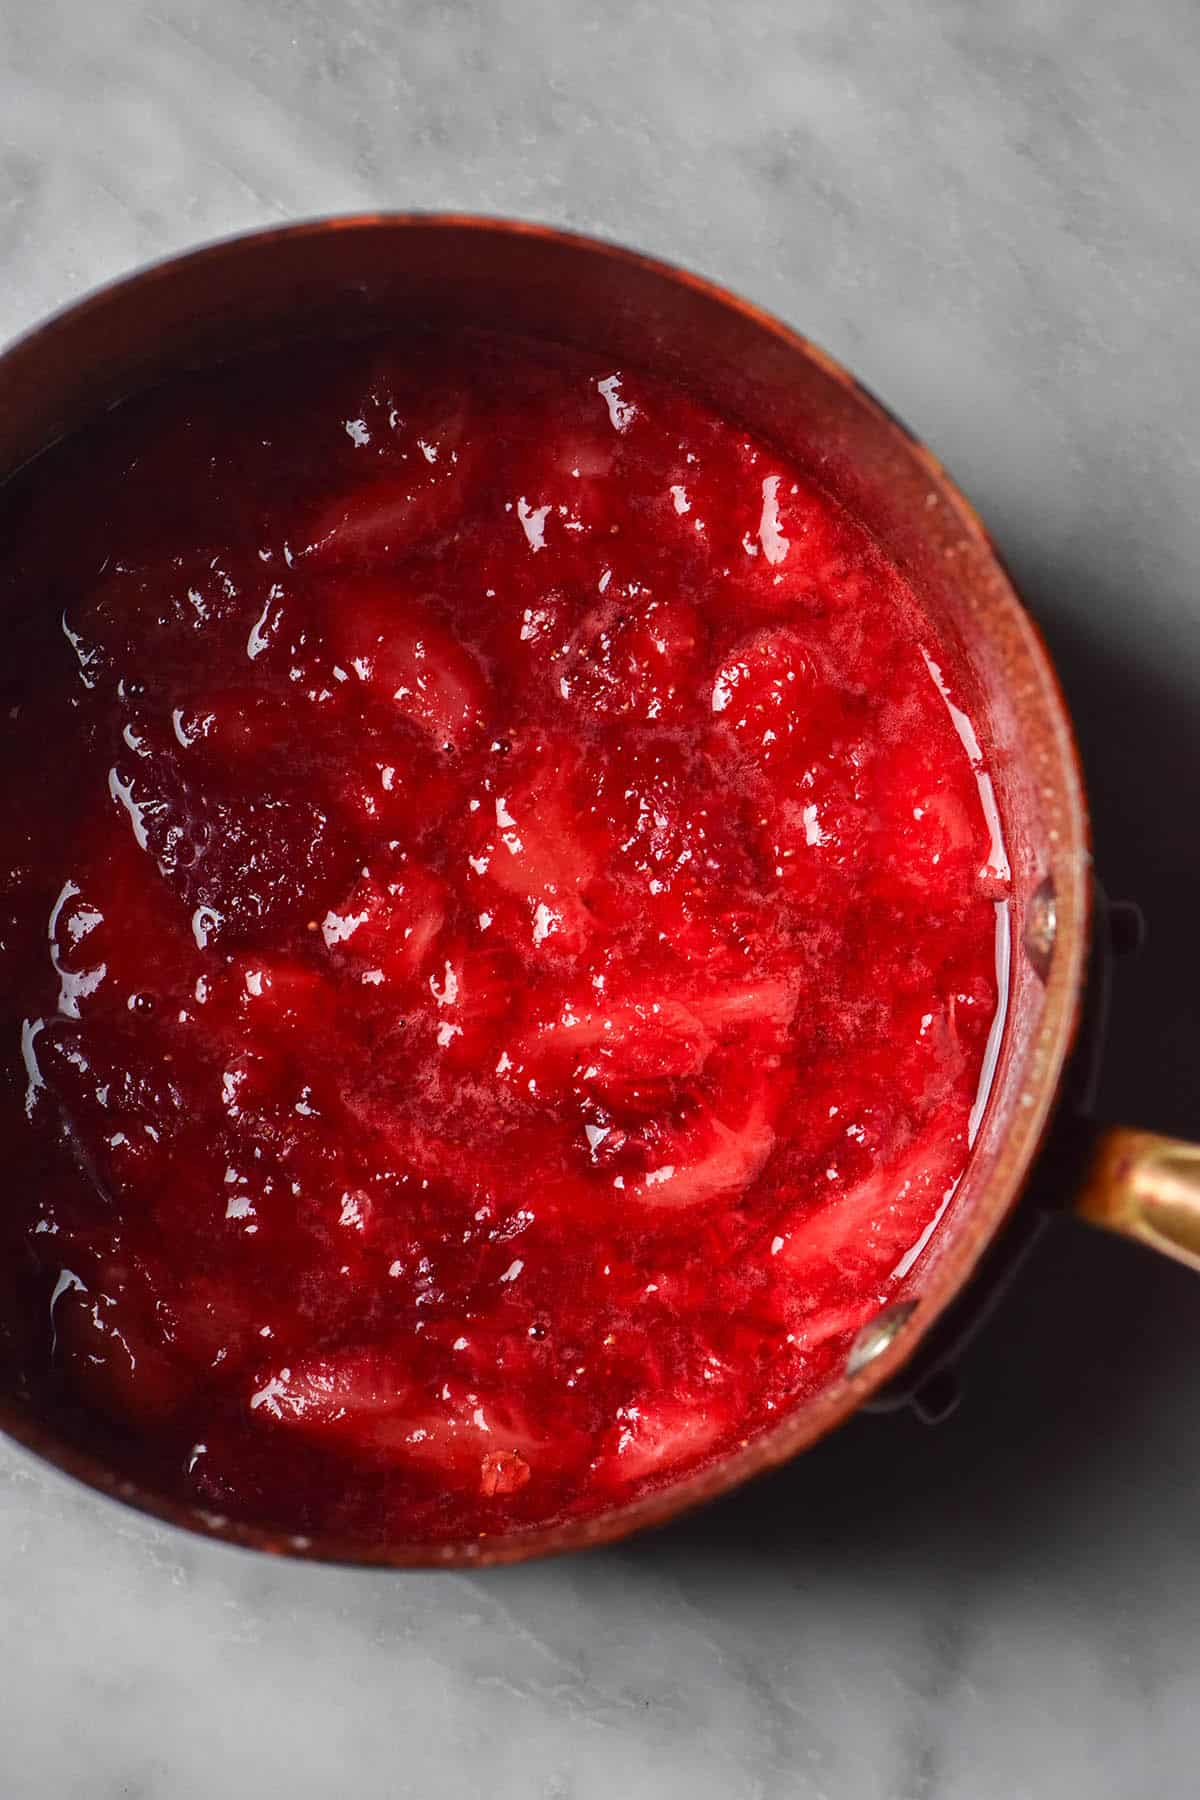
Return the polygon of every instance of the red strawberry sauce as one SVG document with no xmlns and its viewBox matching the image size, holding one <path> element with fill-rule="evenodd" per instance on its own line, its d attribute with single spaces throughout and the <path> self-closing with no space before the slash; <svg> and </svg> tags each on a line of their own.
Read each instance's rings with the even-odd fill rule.
<svg viewBox="0 0 1200 1800">
<path fill-rule="evenodd" d="M 575 353 L 482 339 L 336 345 L 173 382 L 48 455 L 1 496 L 0 599 L 10 620 L 0 816 L 4 1140 L 10 1173 L 0 1224 L 0 1372 L 9 1387 L 130 1474 L 229 1517 L 371 1541 L 491 1534 L 616 1505 L 745 1441 L 841 1370 L 849 1343 L 921 1253 L 965 1165 L 1000 1036 L 1008 870 L 979 745 L 956 701 L 955 659 L 870 538 L 801 471 L 682 391 Z"/>
</svg>

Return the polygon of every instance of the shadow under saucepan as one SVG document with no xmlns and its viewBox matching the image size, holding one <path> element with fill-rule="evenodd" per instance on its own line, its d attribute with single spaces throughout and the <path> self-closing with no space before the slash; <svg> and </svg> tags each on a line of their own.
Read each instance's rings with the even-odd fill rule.
<svg viewBox="0 0 1200 1800">
<path fill-rule="evenodd" d="M 1200 1064 L 1196 1036 L 1200 1021 L 1200 965 L 1196 934 L 1200 903 L 1200 750 L 1196 734 L 1200 704 L 1200 600 L 1191 592 L 1159 596 L 1148 606 L 1131 578 L 1095 565 L 1057 569 L 1018 548 L 1008 556 L 1016 580 L 1044 631 L 1076 723 L 1092 811 L 1096 868 L 1111 898 L 1136 900 L 1145 916 L 1149 933 L 1142 953 L 1115 970 L 1112 1012 L 1098 1109 L 1104 1117 L 1191 1137 L 1200 1135 Z M 1176 646 L 1164 645 L 1154 620 L 1174 614 Z"/>
<path fill-rule="evenodd" d="M 1194 1432 L 1194 1361 L 1200 1338 L 1200 1282 L 1194 1274 L 1137 1248 L 1096 1233 L 1066 1217 L 1053 1219 L 1003 1303 L 959 1364 L 965 1397 L 957 1413 L 934 1428 L 905 1413 L 857 1417 L 799 1461 L 627 1548 L 632 1557 L 721 1556 L 740 1561 L 776 1557 L 794 1572 L 839 1554 L 862 1572 L 973 1567 L 983 1550 L 1003 1571 L 1045 1566 L 1049 1551 L 1115 1559 L 1156 1527 L 1174 1538 L 1191 1529 L 1179 1508 L 1200 1489 L 1200 1433 Z M 1200 767 L 1193 722 L 1196 698 L 1125 638 L 1118 653 L 1071 621 L 1118 619 L 1126 602 L 1113 574 L 1096 567 L 1054 568 L 1020 545 L 1007 547 L 1014 578 L 1045 630 L 1076 721 L 1091 793 L 1097 867 L 1112 897 L 1137 900 L 1149 924 L 1149 942 L 1138 958 L 1118 963 L 1098 1110 L 1105 1118 L 1200 1137 L 1200 1070 L 1196 924 L 1200 903 Z"/>
</svg>

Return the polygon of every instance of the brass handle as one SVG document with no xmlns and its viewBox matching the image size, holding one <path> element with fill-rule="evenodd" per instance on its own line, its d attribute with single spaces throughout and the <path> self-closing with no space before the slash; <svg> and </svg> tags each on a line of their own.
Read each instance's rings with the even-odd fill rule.
<svg viewBox="0 0 1200 1800">
<path fill-rule="evenodd" d="M 1200 1271 L 1200 1145 L 1139 1130 L 1112 1128 L 1101 1133 L 1091 1156 L 1076 1205 L 1079 1215 L 1089 1222 L 1141 1242 Z"/>
</svg>

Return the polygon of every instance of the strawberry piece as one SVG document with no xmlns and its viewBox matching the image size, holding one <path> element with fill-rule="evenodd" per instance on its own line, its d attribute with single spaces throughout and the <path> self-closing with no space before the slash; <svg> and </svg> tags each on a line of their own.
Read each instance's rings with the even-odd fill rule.
<svg viewBox="0 0 1200 1800">
<path fill-rule="evenodd" d="M 544 590 L 531 583 L 521 585 L 518 594 L 519 604 L 513 607 L 511 619 L 506 620 L 501 650 L 523 678 L 522 687 L 540 699 L 548 695 L 562 697 L 561 680 L 564 667 L 573 654 L 572 645 L 577 609 L 565 595 L 554 588 Z"/>
<path fill-rule="evenodd" d="M 321 936 L 336 963 L 351 966 L 368 987 L 414 980 L 426 967 L 446 916 L 446 885 L 420 864 L 407 860 L 389 875 L 374 876 L 364 873 L 349 893 L 325 914 L 321 922 Z"/>
<path fill-rule="evenodd" d="M 232 945 L 301 923 L 335 886 L 349 851 L 331 832 L 328 816 L 317 804 L 273 795 L 264 795 L 238 803 L 212 798 L 205 810 L 206 846 L 193 868 L 179 870 L 176 881 L 192 910 L 194 935 Z"/>
<path fill-rule="evenodd" d="M 870 1268 L 892 1275 L 919 1242 L 923 1228 L 952 1196 L 963 1161 L 963 1141 L 940 1114 L 906 1149 L 857 1180 L 828 1182 L 826 1195 L 798 1209 L 790 1222 L 780 1228 L 786 1239 L 776 1258 L 778 1269 L 788 1273 L 800 1294 L 828 1293 L 834 1275 L 842 1292 L 856 1292 Z"/>
<path fill-rule="evenodd" d="M 597 871 L 603 854 L 602 825 L 589 819 L 583 759 L 579 751 L 563 743 L 547 743 L 525 771 L 515 771 L 510 793 L 495 798 L 492 837 L 506 854 L 494 853 L 488 873 L 493 881 L 529 898 L 544 893 L 564 895 L 584 888 Z"/>
<path fill-rule="evenodd" d="M 728 728 L 743 746 L 764 763 L 774 762 L 793 750 L 793 737 L 804 729 L 811 708 L 816 676 L 812 658 L 796 631 L 781 627 L 762 631 L 745 640 L 721 662 L 712 680 L 709 702 L 712 715 Z"/>
<path fill-rule="evenodd" d="M 600 805 L 613 817 L 615 843 L 588 898 L 594 913 L 618 928 L 632 913 L 645 919 L 660 950 L 655 960 L 674 958 L 689 968 L 696 953 L 707 955 L 718 942 L 727 953 L 739 935 L 732 916 L 744 896 L 752 910 L 760 901 L 752 885 L 757 881 L 753 828 L 747 829 L 744 800 L 714 779 L 713 765 L 673 735 L 653 738 L 600 765 L 595 776 Z"/>
<path fill-rule="evenodd" d="M 564 417 L 557 408 L 541 414 L 533 453 L 516 461 L 506 478 L 505 516 L 514 559 L 541 577 L 545 563 L 545 578 L 551 581 L 578 576 L 595 562 L 598 540 L 608 536 L 621 501 L 613 477 L 622 448 L 597 394 L 595 405 L 587 398 Z"/>
<path fill-rule="evenodd" d="M 816 762 L 796 781 L 785 780 L 763 806 L 758 846 L 765 875 L 781 884 L 792 898 L 801 899 L 818 894 L 835 881 L 844 889 L 837 872 L 854 869 L 869 879 L 874 845 L 872 810 L 856 773 Z"/>
<path fill-rule="evenodd" d="M 200 1370 L 219 1366 L 234 1370 L 262 1356 L 262 1314 L 269 1309 L 252 1290 L 233 1289 L 228 1281 L 189 1271 L 170 1300 L 169 1311 L 174 1321 L 172 1337 L 179 1359 Z"/>
<path fill-rule="evenodd" d="M 426 985 L 432 1005 L 428 1009 L 442 1063 L 469 1071 L 493 1067 L 506 1023 L 514 1007 L 519 985 L 520 963 L 508 951 L 471 948 L 460 940 L 446 944 L 439 970 L 436 957 Z"/>
<path fill-rule="evenodd" d="M 86 1403 L 117 1422 L 145 1430 L 160 1426 L 186 1399 L 189 1387 L 187 1374 L 154 1327 L 154 1308 L 149 1278 L 126 1265 L 111 1263 L 83 1274 L 65 1266 L 57 1277 L 49 1304 L 56 1358 L 70 1383 Z"/>
<path fill-rule="evenodd" d="M 172 718 L 175 737 L 185 748 L 201 747 L 201 752 L 220 764 L 235 767 L 293 747 L 300 728 L 295 706 L 284 696 L 265 689 L 229 688 L 211 691 L 195 701 L 173 710 Z"/>
<path fill-rule="evenodd" d="M 747 1101 L 721 1102 L 702 1108 L 677 1129 L 656 1135 L 654 1166 L 639 1171 L 631 1169 L 613 1177 L 613 1185 L 623 1203 L 655 1209 L 672 1210 L 708 1205 L 741 1194 L 762 1171 L 777 1141 L 768 1098 L 760 1094 Z"/>
<path fill-rule="evenodd" d="M 783 472 L 776 458 L 744 440 L 734 454 L 732 469 L 728 450 L 687 486 L 695 501 L 692 517 L 702 518 L 713 559 L 723 563 L 729 598 L 739 613 L 749 612 L 764 619 L 794 619 L 798 613 L 840 615 L 863 605 L 872 606 L 881 581 L 895 580 L 865 532 L 816 487 L 793 472 Z"/>
<path fill-rule="evenodd" d="M 430 1466 L 446 1477 L 468 1481 L 491 1494 L 514 1491 L 526 1481 L 546 1447 L 546 1437 L 498 1399 L 486 1397 L 458 1382 L 443 1382 L 435 1399 L 414 1382 L 401 1361 L 372 1349 L 294 1361 L 264 1376 L 249 1398 L 250 1413 L 265 1427 L 293 1428 L 309 1438 L 346 1442 L 361 1452 Z M 525 1477 L 518 1477 L 516 1462 L 525 1464 Z"/>
<path fill-rule="evenodd" d="M 218 666 L 242 655 L 255 618 L 267 614 L 273 584 L 260 562 L 224 542 L 218 556 L 190 553 L 153 562 L 122 563 L 72 596 L 62 616 L 62 631 L 74 654 L 84 688 L 87 692 L 128 694 L 130 687 L 146 688 L 146 681 L 130 671 L 147 671 L 164 693 L 178 680 L 194 680 L 198 666 Z"/>
<path fill-rule="evenodd" d="M 354 847 L 338 837 L 325 810 L 304 793 L 259 785 L 229 789 L 205 782 L 194 769 L 183 770 L 184 750 L 119 759 L 107 773 L 110 819 L 120 820 L 123 813 L 138 849 L 147 852 L 185 910 L 197 948 L 244 943 L 304 920 L 354 855 Z"/>
<path fill-rule="evenodd" d="M 425 540 L 446 534 L 460 523 L 479 471 L 481 443 L 471 432 L 470 405 L 462 391 L 423 392 L 403 372 L 382 363 L 369 379 L 368 390 L 352 402 L 360 414 L 345 421 L 345 458 L 348 479 L 343 492 L 318 502 L 300 531 L 306 562 L 321 569 L 392 559 Z"/>
<path fill-rule="evenodd" d="M 50 963 L 58 981 L 57 1010 L 63 1017 L 97 1019 L 102 1016 L 129 1027 L 188 999 L 202 966 L 184 908 L 179 907 L 151 861 L 114 819 L 98 832 L 75 877 L 64 882 L 51 909 L 48 925 Z"/>
<path fill-rule="evenodd" d="M 336 991 L 325 973 L 300 959 L 269 954 L 241 953 L 198 977 L 189 1014 L 204 1028 L 223 1038 L 233 1048 L 252 1046 L 260 1052 L 285 1051 L 303 1054 L 308 1045 L 327 1043 L 336 1011 Z"/>
<path fill-rule="evenodd" d="M 360 577 L 338 583 L 330 608 L 330 633 L 341 659 L 334 668 L 363 684 L 442 745 L 469 741 L 484 725 L 491 706 L 487 683 L 476 660 L 429 610 L 408 598 L 398 585 L 384 578 Z"/>
<path fill-rule="evenodd" d="M 663 1094 L 663 1083 L 687 1082 L 703 1071 L 717 1046 L 754 1041 L 761 1051 L 778 1050 L 796 1013 L 799 992 L 795 980 L 779 979 L 688 992 L 686 1000 L 652 987 L 641 997 L 619 992 L 601 998 L 577 998 L 570 990 L 540 989 L 519 1032 L 510 1039 L 509 1057 L 522 1073 L 535 1073 L 540 1087 L 565 1087 L 582 1080 L 589 1090 L 622 1109 L 630 1104 L 643 1112 L 646 1096 Z"/>
<path fill-rule="evenodd" d="M 950 887 L 955 893 L 973 895 L 985 871 L 999 878 L 993 892 L 1003 892 L 1007 884 L 1007 858 L 992 844 L 982 804 L 977 794 L 967 795 L 947 772 L 949 744 L 935 736 L 930 744 L 905 743 L 878 759 L 872 769 L 871 801 L 877 888 L 922 898 Z"/>
<path fill-rule="evenodd" d="M 702 643 L 702 628 L 697 608 L 677 598 L 659 599 L 646 595 L 635 581 L 625 595 L 609 587 L 603 604 L 593 610 L 573 635 L 568 652 L 556 659 L 554 686 L 562 699 L 586 716 L 607 715 L 670 723 L 696 704 L 695 688 Z"/>
<path fill-rule="evenodd" d="M 659 1078 L 681 1079 L 700 1073 L 715 1042 L 697 1013 L 677 1000 L 668 998 L 587 1003 L 557 994 L 551 999 L 543 995 L 521 1034 L 515 1038 L 511 1056 L 521 1069 L 536 1072 L 540 1083 L 569 1081 L 586 1066 L 589 1080 L 601 1087 L 610 1071 L 622 1082 L 652 1081 Z"/>
<path fill-rule="evenodd" d="M 708 1030 L 724 1039 L 741 1032 L 751 1031 L 761 1036 L 779 1038 L 787 1031 L 795 1018 L 799 1002 L 799 989 L 796 977 L 791 974 L 767 977 L 741 984 L 732 983 L 692 995 L 691 1009 Z"/>
<path fill-rule="evenodd" d="M 601 867 L 608 846 L 608 828 L 596 804 L 594 785 L 589 800 L 587 772 L 579 749 L 559 741 L 547 740 L 506 774 L 505 791 L 480 804 L 476 815 L 474 851 L 468 866 L 476 876 L 521 901 L 524 917 L 522 949 L 552 956 L 579 951 L 598 926 L 585 901 L 585 891 Z"/>
<path fill-rule="evenodd" d="M 678 1477 L 711 1454 L 729 1423 L 710 1394 L 675 1400 L 652 1392 L 620 1407 L 617 1418 L 592 1472 L 597 1485 L 610 1490 L 626 1488 L 632 1484 Z"/>
<path fill-rule="evenodd" d="M 356 487 L 319 508 L 306 528 L 306 559 L 319 567 L 335 567 L 369 559 L 380 560 L 395 557 L 420 541 L 453 527 L 460 502 L 459 472 L 453 464 L 449 471 L 430 472 L 413 469 L 377 477 L 369 485 Z"/>
<path fill-rule="evenodd" d="M 110 1027 L 103 1037 L 66 1021 L 54 1021 L 39 1032 L 34 1048 L 42 1082 L 60 1103 L 79 1152 L 100 1187 L 107 1192 L 149 1192 L 171 1166 L 172 1151 L 178 1152 L 184 1139 L 187 1115 L 185 1098 L 169 1067 L 162 1067 L 155 1053 L 158 1047 L 148 1033 Z"/>
<path fill-rule="evenodd" d="M 441 746 L 407 720 L 393 721 L 391 731 L 357 732 L 357 743 L 340 745 L 333 766 L 318 771 L 331 810 L 344 820 L 370 861 L 379 860 L 378 846 L 414 846 L 426 839 L 440 839 L 451 816 L 461 811 L 466 801 L 463 774 L 456 758 L 443 752 Z"/>
</svg>

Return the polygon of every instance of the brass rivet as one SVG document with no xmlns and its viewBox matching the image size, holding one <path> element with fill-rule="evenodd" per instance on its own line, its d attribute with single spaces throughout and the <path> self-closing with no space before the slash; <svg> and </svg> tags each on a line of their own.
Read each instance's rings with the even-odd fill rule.
<svg viewBox="0 0 1200 1800">
<path fill-rule="evenodd" d="M 854 1377 L 892 1345 L 902 1329 L 916 1309 L 917 1301 L 910 1300 L 895 1303 L 882 1311 L 860 1329 L 850 1350 L 846 1368 L 847 1376 Z"/>
<path fill-rule="evenodd" d="M 1034 970 L 1043 981 L 1047 979 L 1056 939 L 1057 925 L 1056 892 L 1051 878 L 1047 877 L 1040 885 L 1030 901 L 1027 911 L 1023 939 L 1025 951 Z"/>
</svg>

